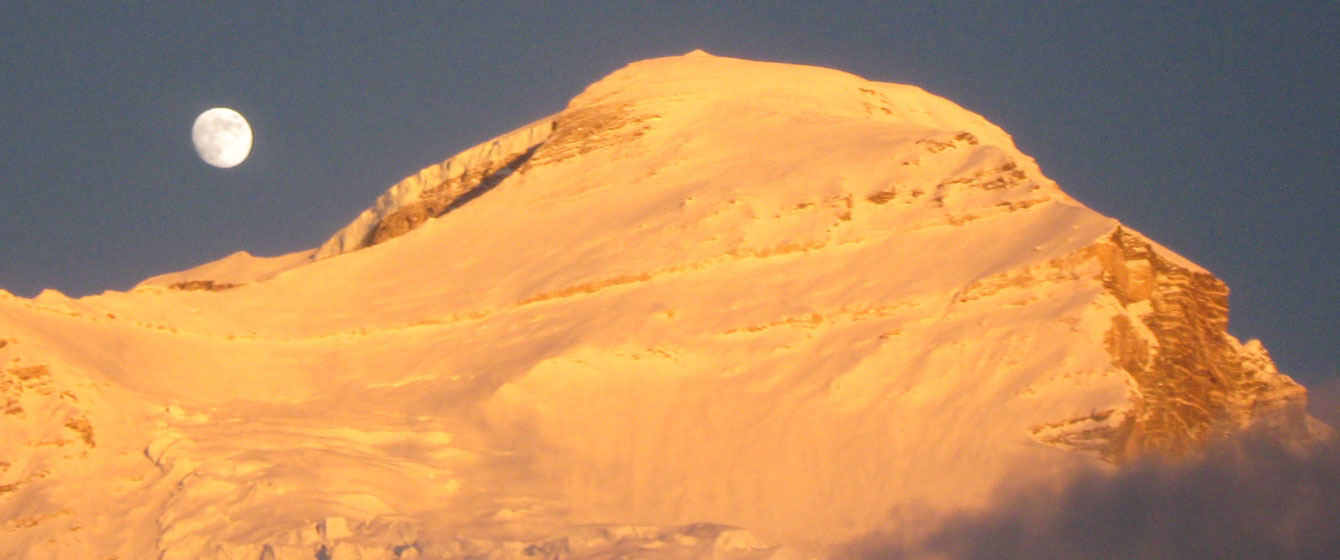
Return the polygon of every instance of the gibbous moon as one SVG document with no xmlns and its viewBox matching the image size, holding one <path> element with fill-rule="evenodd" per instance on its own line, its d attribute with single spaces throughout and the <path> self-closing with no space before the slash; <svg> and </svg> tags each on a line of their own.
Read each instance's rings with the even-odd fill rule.
<svg viewBox="0 0 1340 560">
<path fill-rule="evenodd" d="M 194 122 L 192 129 L 192 138 L 196 151 L 203 161 L 217 168 L 231 168 L 240 164 L 248 157 L 253 141 L 252 130 L 243 116 L 232 109 L 217 107 L 201 113 Z"/>
</svg>

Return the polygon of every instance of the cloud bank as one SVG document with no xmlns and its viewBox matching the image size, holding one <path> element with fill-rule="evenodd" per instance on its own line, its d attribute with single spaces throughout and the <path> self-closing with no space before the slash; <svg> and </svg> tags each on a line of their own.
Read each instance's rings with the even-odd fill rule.
<svg viewBox="0 0 1340 560">
<path fill-rule="evenodd" d="M 851 544 L 845 556 L 866 559 L 941 558 L 954 559 L 1164 559 L 1168 558 L 1265 559 L 1340 559 L 1340 445 L 1334 440 L 1305 451 L 1285 449 L 1263 437 L 1246 433 L 1242 437 L 1211 449 L 1202 460 L 1174 464 L 1151 460 L 1131 465 L 1113 473 L 1091 472 L 1079 476 L 1058 489 L 1028 488 L 1001 495 L 989 511 L 952 517 L 915 546 L 903 544 L 887 535 L 873 534 Z M 1335 426 L 1340 417 L 1340 380 L 1312 389 L 1311 414 Z"/>
</svg>

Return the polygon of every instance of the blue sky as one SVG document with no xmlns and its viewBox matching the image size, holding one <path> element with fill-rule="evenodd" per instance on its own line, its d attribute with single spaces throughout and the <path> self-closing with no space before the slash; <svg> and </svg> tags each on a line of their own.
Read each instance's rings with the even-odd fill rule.
<svg viewBox="0 0 1340 560">
<path fill-rule="evenodd" d="M 454 7 L 400 4 L 370 7 L 333 2 L 308 4 L 230 3 L 129 8 L 41 3 L 5 6 L 0 27 L 0 287 L 26 297 L 50 287 L 74 296 L 128 288 L 144 277 L 192 266 L 243 249 L 266 256 L 316 246 L 402 177 L 457 151 L 559 109 L 586 85 L 630 61 L 703 49 L 713 54 L 834 67 L 872 79 L 918 85 L 976 111 L 1006 129 L 1068 193 L 1211 269 L 1232 287 L 1232 333 L 1263 340 L 1286 373 L 1313 383 L 1340 376 L 1340 304 L 1337 300 L 1340 200 L 1340 4 L 1331 2 L 1262 9 L 1105 3 L 1030 8 L 1004 4 L 940 6 L 935 3 L 469 3 Z M 257 135 L 250 160 L 230 171 L 207 167 L 192 152 L 189 132 L 194 115 L 213 106 L 229 106 L 247 115 Z"/>
</svg>

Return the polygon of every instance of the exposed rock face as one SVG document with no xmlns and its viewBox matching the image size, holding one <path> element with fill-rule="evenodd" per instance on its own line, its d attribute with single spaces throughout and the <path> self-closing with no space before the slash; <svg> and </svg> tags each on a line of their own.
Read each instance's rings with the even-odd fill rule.
<svg viewBox="0 0 1340 560">
<path fill-rule="evenodd" d="M 1228 288 L 1212 274 L 1119 225 L 1099 241 L 1064 258 L 995 277 L 964 291 L 963 299 L 982 297 L 1008 286 L 1018 287 L 1044 283 L 1071 284 L 1076 292 L 1095 280 L 1110 301 L 1100 312 L 1102 339 L 1113 368 L 1127 379 L 1128 397 L 1124 405 L 1034 426 L 1032 435 L 1041 442 L 1087 453 L 1116 464 L 1151 452 L 1174 457 L 1201 450 L 1206 444 L 1246 428 L 1268 431 L 1284 441 L 1307 442 L 1319 436 L 1320 427 L 1306 415 L 1306 389 L 1278 371 L 1259 342 L 1240 343 L 1227 332 Z"/>
<path fill-rule="evenodd" d="M 175 283 L 168 286 L 169 289 L 187 291 L 221 291 L 237 287 L 237 285 L 223 282 L 219 282 L 212 280 L 193 280 L 189 281 L 184 281 Z"/>
<path fill-rule="evenodd" d="M 625 146 L 648 130 L 648 122 L 661 117 L 641 109 L 637 103 L 622 102 L 596 105 L 570 110 L 468 150 L 404 180 L 381 198 L 376 206 L 329 240 L 317 253 L 316 258 L 324 258 L 346 251 L 371 246 L 402 235 L 496 187 L 514 173 L 530 166 L 557 163 L 597 149 Z"/>
<path fill-rule="evenodd" d="M 1278 371 L 1259 343 L 1240 344 L 1228 334 L 1228 287 L 1210 273 L 1174 263 L 1154 250 L 1150 243 L 1118 227 L 1105 242 L 1093 247 L 1103 266 L 1103 286 L 1125 306 L 1146 305 L 1139 329 L 1127 316 L 1115 315 L 1106 339 L 1113 361 L 1131 376 L 1138 391 L 1135 409 L 1113 442 L 1115 456 L 1126 457 L 1152 451 L 1180 455 L 1200 448 L 1209 440 L 1249 426 L 1264 427 L 1290 439 L 1306 439 L 1309 430 L 1305 410 L 1306 390 Z"/>
<path fill-rule="evenodd" d="M 450 177 L 438 184 L 425 189 L 417 199 L 399 206 L 380 220 L 364 242 L 364 246 L 374 245 L 403 234 L 423 224 L 426 220 L 437 217 L 498 185 L 527 161 L 539 146 L 533 146 L 522 152 L 504 155 L 501 159 L 489 159 L 476 166 L 466 168 L 461 175 Z"/>
<path fill-rule="evenodd" d="M 552 119 L 545 119 L 469 149 L 404 179 L 379 198 L 374 206 L 365 211 L 316 250 L 314 258 L 319 259 L 370 246 L 401 235 L 498 185 L 525 163 L 558 126 Z"/>
</svg>

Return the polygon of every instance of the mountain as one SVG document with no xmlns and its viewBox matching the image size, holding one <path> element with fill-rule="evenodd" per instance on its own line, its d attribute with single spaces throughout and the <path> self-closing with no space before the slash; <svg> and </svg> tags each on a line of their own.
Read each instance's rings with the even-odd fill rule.
<svg viewBox="0 0 1340 560">
<path fill-rule="evenodd" d="M 71 299 L 50 290 L 30 300 L 0 292 L 0 521 L 4 557 L 239 558 L 787 558 L 821 554 L 871 531 L 897 529 L 909 536 L 952 513 L 983 506 L 1000 487 L 1115 465 L 1149 453 L 1183 455 L 1247 426 L 1302 444 L 1327 430 L 1305 414 L 1306 391 L 1277 370 L 1259 341 L 1240 342 L 1226 332 L 1228 287 L 1196 264 L 1070 198 L 1000 129 L 974 113 L 913 86 L 872 82 L 835 70 L 716 57 L 699 52 L 633 63 L 586 88 L 565 110 L 474 147 L 401 181 L 321 247 L 269 259 L 241 253 L 190 270 L 152 278 L 131 291 Z"/>
</svg>

